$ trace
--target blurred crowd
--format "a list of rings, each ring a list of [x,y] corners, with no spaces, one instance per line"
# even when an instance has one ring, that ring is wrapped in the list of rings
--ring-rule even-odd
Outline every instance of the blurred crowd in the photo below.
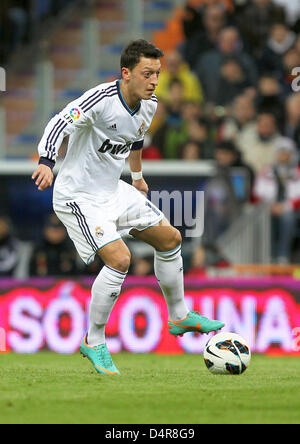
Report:
[[[291,262],[292,248],[299,233],[300,180],[299,165],[300,137],[300,2],[296,0],[191,0],[186,2],[182,22],[184,41],[165,56],[164,64],[156,93],[159,99],[158,110],[148,138],[144,158],[151,159],[213,160],[217,165],[217,175],[205,190],[213,196],[207,205],[205,242],[209,245],[228,228],[238,212],[238,203],[229,179],[228,170],[232,167],[242,167],[247,171],[250,185],[249,199],[252,203],[265,202],[270,205],[272,217],[272,260],[276,263]],[[223,203],[222,215],[219,210]]]
[[[12,53],[18,49],[24,44],[29,43],[35,39],[45,20],[58,15],[64,8],[74,0],[1,0],[0,5],[0,65],[6,64],[9,60]]]
[[[182,19],[184,39],[176,48],[166,54],[156,94],[159,98],[158,109],[145,142],[144,159],[156,160],[165,159],[179,159],[183,161],[210,160],[216,165],[216,174],[207,182],[206,195],[205,233],[202,242],[187,259],[186,273],[201,273],[209,266],[227,267],[229,263],[215,243],[230,226],[240,212],[240,202],[233,186],[230,170],[235,167],[243,168],[249,181],[248,201],[254,205],[263,202],[269,205],[271,216],[272,262],[284,264],[295,261],[294,249],[300,236],[300,176],[299,163],[300,141],[300,0],[191,0],[186,2]],[[28,273],[32,276],[91,274],[97,273],[100,265],[99,259],[87,267],[79,260],[64,228],[54,214],[50,216],[45,225],[42,239],[32,248],[28,262]],[[8,217],[0,217],[0,276],[12,276],[18,266],[18,241],[14,236]],[[5,0],[12,6],[0,18],[0,32],[3,37],[3,23],[9,19],[19,31],[11,34],[8,45],[13,46],[25,36],[29,18],[26,14],[26,0],[14,1]],[[149,255],[133,255],[130,273],[137,275],[153,275],[153,256]],[[40,2],[40,7],[53,6],[64,0]]]
[[[182,24],[185,40],[176,48],[165,55],[164,66],[156,93],[159,99],[159,107],[151,129],[151,138],[148,142],[149,148],[144,152],[145,158],[182,159],[214,159],[216,143],[225,140],[231,140],[235,143],[245,162],[256,172],[274,160],[275,150],[269,147],[280,135],[293,139],[298,150],[300,146],[300,96],[296,90],[300,88],[300,78],[297,83],[297,74],[293,70],[298,67],[300,73],[300,2],[291,0],[192,0],[187,2]]]

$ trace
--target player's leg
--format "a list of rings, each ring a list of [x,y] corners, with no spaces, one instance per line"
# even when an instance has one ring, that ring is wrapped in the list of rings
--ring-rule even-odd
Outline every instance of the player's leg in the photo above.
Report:
[[[170,333],[176,336],[181,335],[189,331],[198,331],[202,333],[206,333],[220,329],[225,325],[222,322],[208,319],[196,312],[190,311],[186,305],[184,298],[184,281],[183,262],[181,254],[181,245],[182,239],[179,231],[170,224],[166,219],[164,219],[156,225],[141,231],[134,229],[130,232],[134,237],[151,245],[155,249],[154,266],[155,274],[163,293],[168,307],[169,319],[169,329]]]
[[[98,253],[105,265],[103,267],[93,283],[91,291],[92,295],[90,306],[89,319],[89,330],[81,345],[81,353],[89,358],[93,364],[96,370],[102,373],[111,374],[119,373],[112,360],[106,346],[105,331],[105,327],[108,321],[110,314],[119,295],[130,264],[130,253],[125,243],[119,239],[108,244],[101,248]]]
[[[86,264],[91,262],[96,254],[100,255],[106,265],[102,269],[93,284],[91,291],[92,295],[90,307],[90,321],[88,334],[84,337],[80,347],[81,353],[89,359],[98,372],[106,374],[115,374],[120,372],[115,367],[105,343],[105,326],[115,302],[119,294],[130,263],[130,252],[118,233],[107,208],[102,206],[96,202],[91,203],[87,201],[55,203],[55,212],[66,227],[69,235],[73,241],[80,256]]]
[[[180,233],[176,228],[172,227],[165,217],[163,220],[156,225],[141,231],[134,229],[129,233],[134,237],[149,244],[155,249],[154,260],[154,271],[167,303],[169,316],[171,320],[178,321],[186,317],[189,311],[184,299],[183,264],[181,253],[181,237]]]
[[[170,333],[175,335],[182,334],[188,331],[208,332],[222,328],[224,324],[218,321],[212,321],[202,316],[198,313],[189,311],[184,299],[184,284],[183,263],[181,253],[181,245],[182,239],[179,231],[169,223],[161,211],[132,186],[120,181],[120,199],[119,204],[121,209],[120,216],[117,222],[118,234],[125,235],[129,233],[136,238],[145,242],[152,246],[155,250],[155,257],[154,262],[155,274],[158,280],[167,304],[170,318],[169,323]]]
[[[105,326],[115,303],[119,295],[130,264],[130,251],[124,242],[120,239],[110,243],[99,250],[98,253],[104,263],[105,264],[96,278],[91,289],[92,297],[90,307],[90,321],[88,333],[88,343],[92,346],[105,343]]]

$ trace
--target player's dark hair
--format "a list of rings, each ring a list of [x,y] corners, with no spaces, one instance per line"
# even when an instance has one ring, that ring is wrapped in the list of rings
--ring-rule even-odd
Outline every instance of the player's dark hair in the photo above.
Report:
[[[139,62],[141,57],[152,58],[157,59],[164,56],[163,51],[158,48],[153,44],[143,39],[139,39],[130,42],[123,50],[121,56],[120,65],[121,69],[124,67],[132,70]]]

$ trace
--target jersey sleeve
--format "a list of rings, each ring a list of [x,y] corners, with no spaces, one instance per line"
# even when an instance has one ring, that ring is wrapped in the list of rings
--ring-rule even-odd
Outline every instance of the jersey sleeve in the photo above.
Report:
[[[142,149],[144,144],[144,139],[137,141],[132,144],[131,151],[136,151]]]
[[[38,146],[39,162],[53,168],[58,154],[59,149],[64,138],[79,129],[86,128],[92,125],[101,111],[102,102],[93,106],[96,99],[102,92],[96,89],[95,89],[86,92],[83,96],[70,103],[59,113],[54,116],[49,122],[46,127],[43,135]]]

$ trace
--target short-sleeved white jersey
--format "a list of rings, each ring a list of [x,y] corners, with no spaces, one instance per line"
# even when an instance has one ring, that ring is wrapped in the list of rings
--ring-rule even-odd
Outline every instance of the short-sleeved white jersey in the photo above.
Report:
[[[120,80],[112,82],[101,84],[85,93],[78,99],[70,103],[58,114],[51,119],[46,128],[38,147],[40,162],[50,166],[54,165],[61,144],[64,137],[69,135],[68,150],[55,182],[53,198],[54,201],[71,200],[79,197],[102,200],[106,198],[116,190],[125,162],[131,150],[142,149],[144,136],[150,125],[157,107],[157,100],[155,94],[148,100],[142,100],[136,109],[132,110],[127,106],[120,89]]]

